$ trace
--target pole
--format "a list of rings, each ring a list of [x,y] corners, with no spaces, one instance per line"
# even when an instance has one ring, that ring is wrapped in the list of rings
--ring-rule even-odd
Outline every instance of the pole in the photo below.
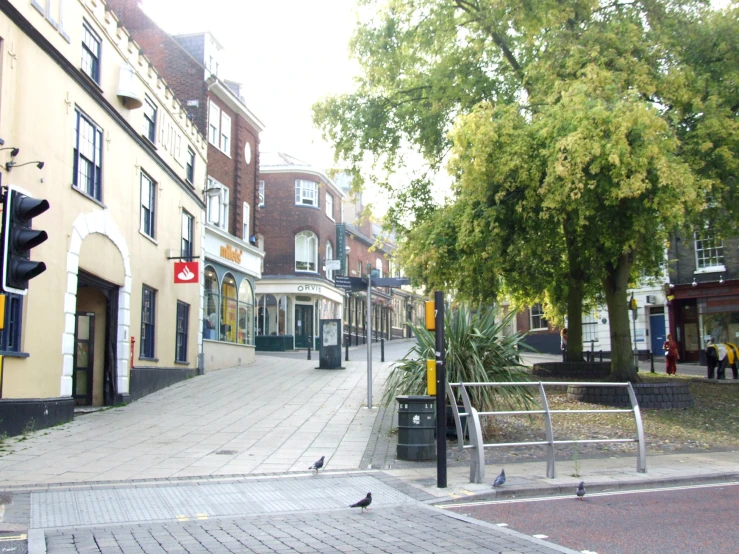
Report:
[[[447,488],[446,436],[446,400],[445,395],[446,391],[445,358],[444,315],[444,293],[436,290],[434,299],[435,305],[435,341],[436,359],[436,424],[437,446],[437,488]]]
[[[385,340],[384,337],[380,339],[381,345],[381,362],[385,362],[384,345]]]
[[[634,347],[634,362],[637,373],[638,371],[638,352],[637,345],[636,328],[637,310],[634,308],[631,309],[633,310],[632,315],[633,341]],[[634,296],[632,292],[631,305],[633,308],[634,305]]]
[[[366,317],[367,323],[367,399],[367,408],[372,410],[372,339],[371,341],[372,335],[371,288],[371,269],[368,273],[367,300],[367,313]]]

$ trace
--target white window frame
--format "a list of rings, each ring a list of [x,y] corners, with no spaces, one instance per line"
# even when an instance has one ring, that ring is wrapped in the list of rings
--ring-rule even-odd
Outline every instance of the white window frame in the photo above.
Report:
[[[383,270],[384,268],[382,259],[378,258],[377,257],[375,264],[376,268],[379,273],[379,277],[383,277]]]
[[[548,323],[544,315],[543,307],[541,303],[535,304],[530,307],[530,330],[548,330]],[[542,327],[541,325],[542,320],[546,324]],[[535,320],[538,324],[538,326],[535,325]]]
[[[248,202],[243,202],[242,211],[242,237],[244,241],[250,242],[250,206]]]
[[[156,237],[156,215],[157,185],[149,175],[142,171],[140,173],[140,193],[141,197],[140,216],[140,229],[141,233],[153,239]]]
[[[265,205],[265,181],[263,180],[259,180],[258,185],[258,207],[262,209]]]
[[[333,248],[331,242],[327,240],[325,254],[326,261],[333,260]],[[333,270],[329,270],[327,267],[326,272],[326,279],[333,280]]]
[[[586,345],[592,341],[599,342],[598,324],[598,320],[595,316],[584,314],[582,317],[582,340],[584,345]]]
[[[222,229],[228,232],[229,196],[229,189],[224,185],[211,177],[208,177],[208,185],[206,191],[206,221],[210,224]],[[217,216],[217,221],[214,216]]]
[[[221,111],[220,143],[219,148],[222,152],[230,157],[232,126],[232,121],[230,116]]]
[[[325,201],[326,215],[334,222],[334,215],[333,213],[334,209],[333,196],[327,192],[325,196]]]
[[[209,116],[208,125],[209,123],[208,138],[210,144],[220,149],[220,138],[221,132],[220,128],[221,122],[221,112],[220,107],[215,104],[212,100],[209,100]]]
[[[295,205],[319,207],[318,200],[318,183],[313,181],[298,179],[295,182]]]
[[[157,104],[147,95],[145,94],[143,115],[144,117],[144,135],[152,144],[156,144],[158,108]],[[167,145],[167,141],[163,141]]]
[[[722,239],[717,239],[716,234],[707,228],[699,234],[698,232],[694,232],[694,245],[696,273],[706,272],[725,271],[724,256],[724,244]]]
[[[315,233],[308,231],[301,231],[295,235],[295,271],[317,273],[318,269],[317,263],[318,261],[318,238]]]
[[[194,244],[193,240],[194,230],[194,217],[184,209],[182,211],[182,228],[181,251],[180,255],[184,257],[189,261],[191,261],[194,253]]]

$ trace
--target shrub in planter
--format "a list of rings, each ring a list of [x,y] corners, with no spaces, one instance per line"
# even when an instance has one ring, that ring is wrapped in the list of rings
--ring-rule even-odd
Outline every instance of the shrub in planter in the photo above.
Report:
[[[464,304],[454,309],[446,311],[445,324],[446,354],[446,382],[516,382],[529,380],[519,353],[519,348],[529,348],[521,341],[525,335],[518,333],[505,337],[503,333],[516,313],[511,313],[497,322],[493,308],[481,308],[474,310]],[[398,395],[425,395],[427,390],[426,375],[426,359],[435,359],[435,334],[423,328],[409,323],[417,339],[417,343],[404,358],[397,362],[388,379],[382,401],[387,405]],[[468,391],[475,407],[482,411],[494,411],[523,406],[528,407],[535,391],[530,387],[469,387]]]

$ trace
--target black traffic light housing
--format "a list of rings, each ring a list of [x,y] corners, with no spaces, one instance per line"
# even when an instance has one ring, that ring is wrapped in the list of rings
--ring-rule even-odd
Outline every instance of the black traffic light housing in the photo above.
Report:
[[[2,248],[2,288],[4,292],[25,295],[28,287],[28,281],[42,273],[46,270],[46,265],[42,262],[30,261],[30,250],[47,240],[48,236],[44,230],[32,230],[32,219],[48,210],[50,206],[47,200],[34,198],[22,190],[10,186],[5,188],[3,196],[3,225],[0,237],[0,248]]]

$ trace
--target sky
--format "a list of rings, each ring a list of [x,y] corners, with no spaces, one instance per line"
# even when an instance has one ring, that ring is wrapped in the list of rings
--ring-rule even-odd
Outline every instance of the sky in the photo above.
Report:
[[[322,169],[333,167],[333,151],[312,126],[311,106],[322,97],[351,90],[357,65],[349,60],[348,45],[356,20],[353,0],[198,0],[141,0],[145,10],[160,27],[171,35],[209,31],[225,49],[219,77],[245,84],[244,96],[247,106],[266,126],[260,136],[262,151],[282,151]]]

